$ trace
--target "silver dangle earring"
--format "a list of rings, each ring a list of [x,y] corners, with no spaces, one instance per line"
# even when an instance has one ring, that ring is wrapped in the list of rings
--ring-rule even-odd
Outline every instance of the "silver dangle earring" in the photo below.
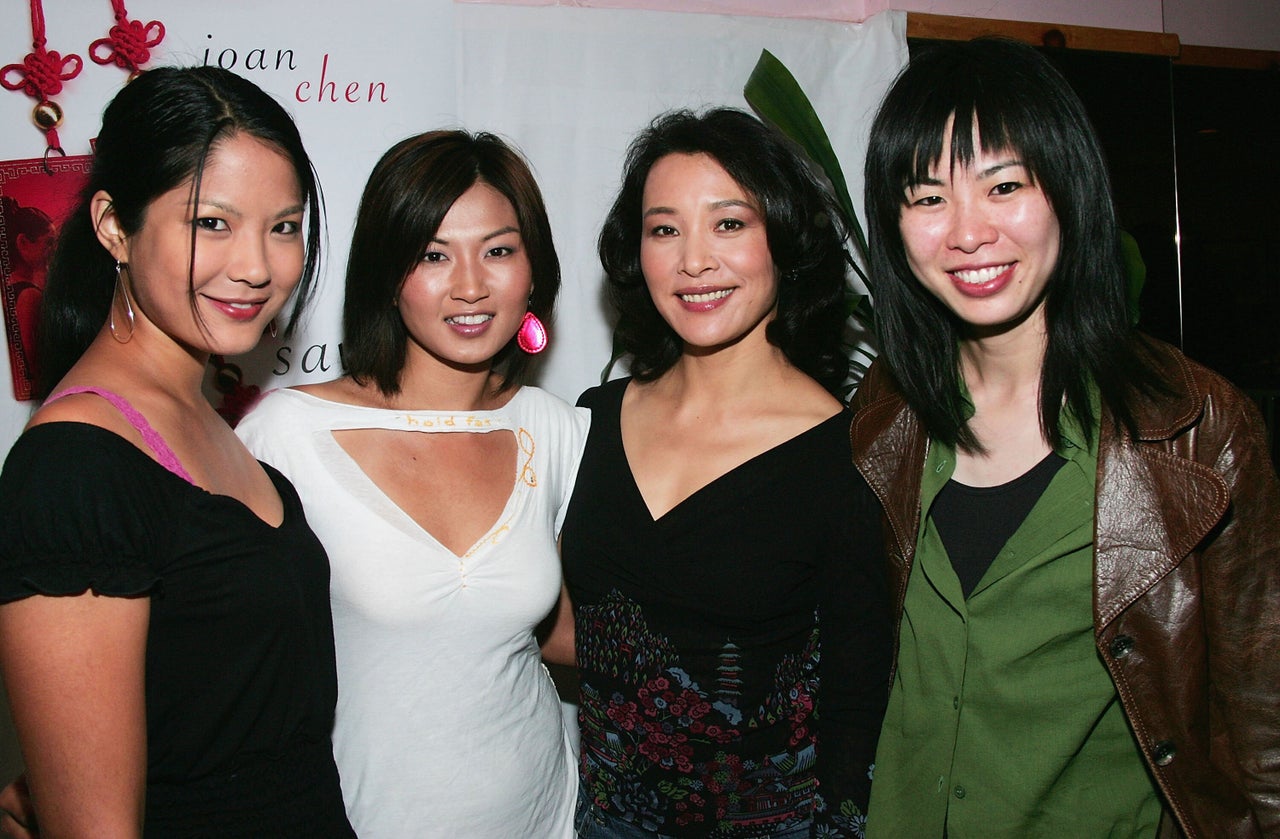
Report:
[[[122,277],[122,270],[128,266],[117,260],[115,267],[116,277],[108,325],[111,335],[119,343],[124,344],[129,342],[133,336],[135,328],[135,315],[128,291],[125,287]],[[123,298],[124,309],[129,331],[122,336],[115,319],[116,301],[119,296]]]
[[[276,319],[272,318],[268,323],[267,328],[267,333],[271,339],[276,339],[278,330]]]

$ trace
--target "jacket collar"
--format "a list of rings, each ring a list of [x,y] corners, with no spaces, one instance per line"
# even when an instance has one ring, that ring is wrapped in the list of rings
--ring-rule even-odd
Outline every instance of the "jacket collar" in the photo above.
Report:
[[[919,525],[919,500],[920,478],[928,448],[928,440],[916,416],[909,408],[883,362],[873,364],[862,384],[873,397],[861,405],[856,398],[853,406],[856,411],[850,430],[853,461],[881,502],[896,550],[893,560],[913,556]]]
[[[1132,409],[1137,431],[1137,440],[1145,441],[1169,440],[1196,422],[1204,409],[1206,392],[1194,374],[1191,365],[1183,355],[1167,345],[1149,341],[1147,351],[1147,359],[1169,389],[1168,393],[1153,398],[1141,397],[1133,399]],[[1108,424],[1104,416],[1103,437],[1106,440]]]
[[[1104,411],[1101,430],[1095,510],[1095,626],[1100,630],[1187,557],[1227,513],[1231,493],[1223,478],[1197,458],[1199,428],[1207,410],[1206,391],[1183,355],[1160,344],[1149,356],[1170,392],[1153,397],[1136,397],[1131,404],[1137,431],[1136,439],[1115,431],[1109,416]]]
[[[850,433],[854,459],[883,501],[889,495],[888,482],[901,476],[900,471],[914,464],[922,468],[927,447],[924,432],[883,362],[876,362],[862,382],[870,396],[864,399],[861,387],[853,405],[855,414]],[[1161,343],[1151,342],[1148,350],[1150,362],[1167,385],[1169,392],[1153,398],[1141,397],[1134,400],[1132,408],[1139,441],[1152,442],[1171,439],[1195,423],[1204,411],[1206,393],[1183,354]],[[1102,444],[1113,447],[1122,442],[1111,426],[1109,414],[1104,413],[1101,429]],[[895,509],[886,511],[895,525],[917,517],[918,513],[907,516],[902,504],[894,504]]]
[[[1225,482],[1212,469],[1159,443],[1172,440],[1199,422],[1205,411],[1206,392],[1183,355],[1160,343],[1151,346],[1149,359],[1170,391],[1153,398],[1135,397],[1132,408],[1137,431],[1136,439],[1117,433],[1104,409],[1100,432],[1095,530],[1095,626],[1103,627],[1186,557],[1224,516],[1231,496]],[[909,568],[920,524],[920,477],[928,447],[928,437],[881,361],[870,370],[854,402],[855,414],[850,431],[853,461],[884,506],[891,565],[901,574]]]

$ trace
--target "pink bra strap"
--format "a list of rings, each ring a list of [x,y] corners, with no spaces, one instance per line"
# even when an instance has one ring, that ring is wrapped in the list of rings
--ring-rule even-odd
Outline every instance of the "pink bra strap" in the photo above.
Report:
[[[127,400],[111,391],[91,386],[75,386],[63,390],[50,396],[44,403],[47,404],[68,395],[88,392],[102,397],[115,407],[141,435],[146,443],[156,455],[159,463],[169,471],[194,485],[194,481],[165,440],[150,424]]]

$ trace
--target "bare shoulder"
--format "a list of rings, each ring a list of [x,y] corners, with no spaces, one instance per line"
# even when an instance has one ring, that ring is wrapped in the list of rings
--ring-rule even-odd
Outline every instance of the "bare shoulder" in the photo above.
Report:
[[[61,397],[40,407],[28,422],[27,429],[54,422],[72,422],[94,425],[113,432],[128,439],[133,439],[138,436],[135,430],[121,411],[102,396],[88,392],[81,392]]]
[[[340,378],[318,383],[311,383],[292,386],[293,390],[327,401],[345,404],[368,406],[376,405],[382,401],[377,388],[371,385],[361,385],[348,375]]]
[[[771,412],[777,421],[802,430],[818,424],[838,414],[845,408],[844,404],[812,378],[801,375],[784,380],[780,387],[770,393],[768,403],[772,408]]]

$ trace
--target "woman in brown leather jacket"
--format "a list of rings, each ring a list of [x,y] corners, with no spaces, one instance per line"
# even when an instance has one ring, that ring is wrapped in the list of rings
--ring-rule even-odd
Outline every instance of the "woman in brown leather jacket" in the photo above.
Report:
[[[899,645],[890,703],[879,747],[868,835],[875,837],[1263,837],[1280,833],[1280,490],[1255,406],[1221,377],[1131,329],[1106,168],[1081,103],[1060,75],[1033,48],[981,39],[917,55],[895,84],[875,118],[866,167],[866,201],[883,353],[857,394],[851,433],[855,463],[882,500]]]

